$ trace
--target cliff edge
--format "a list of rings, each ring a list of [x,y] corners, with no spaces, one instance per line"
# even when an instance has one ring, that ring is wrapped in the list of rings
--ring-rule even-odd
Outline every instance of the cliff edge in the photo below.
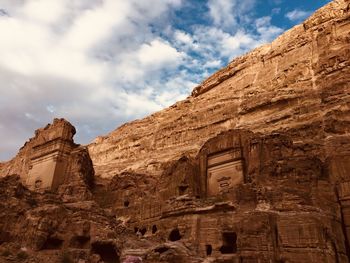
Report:
[[[97,176],[110,177],[120,172],[130,170],[140,173],[144,173],[158,177],[163,163],[179,158],[185,154],[193,156],[197,153],[204,142],[222,132],[232,129],[245,129],[266,134],[278,132],[288,133],[296,144],[311,144],[314,151],[318,152],[323,159],[335,154],[350,151],[350,115],[349,108],[350,98],[349,94],[350,82],[350,36],[349,1],[339,0],[330,3],[319,10],[303,23],[286,32],[271,43],[258,48],[249,53],[234,60],[226,67],[214,74],[193,90],[190,97],[148,117],[125,124],[106,136],[96,138],[88,147]]]

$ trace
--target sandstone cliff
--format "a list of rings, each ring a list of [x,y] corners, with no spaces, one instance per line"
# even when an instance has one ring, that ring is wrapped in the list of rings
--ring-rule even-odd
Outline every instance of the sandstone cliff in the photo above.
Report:
[[[53,123],[37,131],[10,162],[0,164],[0,189],[0,262],[77,262],[170,263],[281,262],[310,263],[349,262],[350,250],[350,1],[337,0],[322,8],[302,24],[290,30],[273,42],[235,60],[194,89],[190,97],[146,118],[126,124],[104,137],[99,137],[86,148],[73,142],[74,126],[62,119],[55,119]]]
[[[37,146],[44,143],[60,138],[63,134],[64,140],[73,144],[73,137],[76,131],[74,127],[69,123],[63,119],[54,119],[53,124],[48,124],[44,127],[36,130],[35,135],[26,142],[25,143],[14,158],[8,162],[0,163],[0,176],[14,175],[18,175],[23,178],[27,176],[29,169],[30,164],[30,160],[33,154],[33,149]]]
[[[333,153],[336,148],[338,153],[350,150],[350,115],[349,108],[350,98],[349,94],[350,84],[350,36],[349,1],[340,0],[332,2],[319,10],[302,24],[293,28],[274,41],[232,61],[229,65],[212,76],[195,89],[189,98],[141,120],[137,120],[122,126],[106,136],[97,138],[88,148],[98,176],[110,177],[122,171],[131,170],[136,172],[159,176],[161,164],[167,161],[176,159],[184,154],[195,155],[206,140],[225,130],[241,128],[264,133],[282,132],[291,134],[295,143],[306,144],[310,143],[325,158]]]

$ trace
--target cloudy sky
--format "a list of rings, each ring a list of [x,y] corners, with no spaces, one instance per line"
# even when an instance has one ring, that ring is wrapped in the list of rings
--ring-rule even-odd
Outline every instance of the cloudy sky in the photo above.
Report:
[[[47,124],[55,117],[64,117],[77,127],[76,142],[86,144],[99,135],[104,135],[125,122],[142,117],[159,110],[187,97],[195,86],[208,76],[225,65],[235,57],[271,40],[296,24],[300,23],[314,11],[328,2],[327,0],[231,0],[0,0],[0,160],[6,160],[13,156],[29,137],[33,136],[34,130]]]

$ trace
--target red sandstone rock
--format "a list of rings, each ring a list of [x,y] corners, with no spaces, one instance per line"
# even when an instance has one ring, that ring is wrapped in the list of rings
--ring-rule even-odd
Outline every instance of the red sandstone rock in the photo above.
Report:
[[[180,158],[184,154],[195,156],[205,141],[224,131],[232,129],[244,129],[267,134],[277,132],[290,134],[295,142],[302,144],[312,144],[319,149],[322,158],[327,158],[335,153],[328,147],[339,143],[343,144],[342,151],[349,152],[349,115],[349,86],[350,36],[349,1],[340,0],[332,2],[319,10],[302,24],[295,27],[283,34],[274,41],[232,61],[228,66],[211,76],[195,89],[189,98],[141,120],[137,120],[122,126],[106,136],[100,137],[88,146],[97,176],[111,177],[118,173],[130,169],[138,173],[144,173],[160,176],[162,163]]]
[[[143,262],[244,262],[349,262],[350,254],[350,117],[350,13],[350,1],[337,0],[322,8],[302,24],[288,31],[273,42],[236,59],[197,87],[189,98],[144,119],[126,124],[104,137],[98,138],[87,148],[73,144],[75,130],[67,121],[55,119],[53,124],[39,130],[11,161],[0,165],[0,176],[16,174],[21,176],[8,176],[0,180],[0,260],[35,262],[51,262],[55,260],[81,262],[127,262],[141,258]]]

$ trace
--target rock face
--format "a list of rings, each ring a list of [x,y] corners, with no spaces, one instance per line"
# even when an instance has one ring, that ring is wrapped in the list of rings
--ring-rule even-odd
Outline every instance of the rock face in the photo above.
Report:
[[[123,173],[114,177],[109,187],[109,200],[114,214],[125,220],[127,226],[134,228],[135,233],[146,238],[155,238],[183,243],[202,258],[214,259],[218,262],[348,262],[347,224],[347,205],[343,204],[335,187],[342,188],[338,181],[340,177],[330,169],[330,164],[322,162],[312,151],[309,146],[294,145],[290,137],[280,134],[264,135],[242,130],[231,130],[223,133],[207,141],[195,158],[183,157],[176,161],[168,163],[164,168],[158,184],[153,188],[155,184],[144,176]],[[343,166],[340,170],[345,171],[350,159],[341,158]],[[160,254],[166,253],[168,247],[163,244]],[[348,196],[347,183],[341,196]]]
[[[233,61],[225,68],[216,73],[195,89],[189,98],[146,118],[126,124],[104,137],[99,137],[89,145],[89,151],[94,164],[96,174],[105,177],[111,177],[120,172],[128,170],[159,176],[161,163],[176,159],[186,153],[194,157],[205,142],[223,131],[234,129],[245,129],[268,134],[275,132],[290,134],[295,142],[302,144],[312,143],[324,158],[334,153],[332,149],[342,145],[341,149],[349,148],[350,139],[348,135],[350,130],[349,97],[350,30],[349,13],[349,1],[339,0],[331,3],[318,11],[301,25],[295,27],[287,32],[271,43],[261,47]]]
[[[74,148],[73,137],[75,130],[71,124],[62,120],[55,119],[52,125],[47,126],[45,129],[37,130],[33,144],[30,158],[29,171],[26,180],[26,184],[32,189],[57,189],[58,187],[64,180],[65,174],[69,171],[67,171],[70,154]]]
[[[92,201],[82,199],[78,202],[65,202],[58,194],[46,192],[46,193],[31,192],[22,185],[18,176],[8,176],[0,180],[1,201],[0,208],[0,262],[96,262],[102,262],[101,260],[114,256],[114,260],[105,262],[119,262],[119,250],[122,240],[114,238],[122,233],[126,237],[127,233],[123,227],[115,221],[111,215],[107,215]]]
[[[103,209],[94,201],[94,170],[87,148],[74,144],[73,139],[75,129],[70,123],[63,119],[55,119],[52,124],[48,124],[45,128],[39,129],[35,132],[35,136],[27,142],[16,157],[9,163],[5,164],[5,177],[0,179],[0,262],[96,262],[120,262],[122,244],[127,237],[130,242],[137,238],[116,219],[114,215]],[[132,243],[137,244],[137,240]]]
[[[61,119],[36,132],[35,137],[29,140],[14,159],[0,165],[0,187],[0,261],[51,262],[175,262],[193,263],[206,262],[306,262],[349,262],[350,254],[350,1],[339,0],[332,2],[318,11],[301,25],[290,30],[273,42],[235,60],[197,87],[189,98],[144,119],[126,124],[104,137],[99,137],[86,148],[73,143],[74,127],[66,121]]]

